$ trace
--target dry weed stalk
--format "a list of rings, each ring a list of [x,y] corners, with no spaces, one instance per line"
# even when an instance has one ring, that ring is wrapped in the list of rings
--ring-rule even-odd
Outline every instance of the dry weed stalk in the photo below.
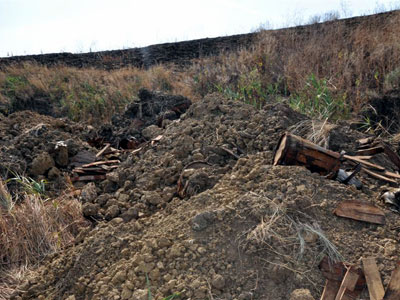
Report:
[[[299,265],[298,263],[304,256],[307,250],[313,252],[313,257],[316,258],[326,255],[334,261],[342,260],[342,256],[338,251],[335,246],[325,235],[319,225],[314,221],[312,225],[295,220],[289,212],[282,208],[282,204],[278,205],[266,197],[260,195],[257,197],[262,197],[266,203],[270,206],[270,213],[263,218],[258,225],[247,234],[246,240],[255,243],[270,252],[279,256],[287,263],[291,263],[295,266]],[[317,243],[307,247],[305,236],[314,236]]]

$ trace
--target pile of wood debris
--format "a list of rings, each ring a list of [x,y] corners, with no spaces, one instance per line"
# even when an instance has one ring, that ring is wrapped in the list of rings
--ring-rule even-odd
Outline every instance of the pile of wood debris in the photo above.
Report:
[[[84,181],[93,181],[102,180],[106,179],[106,174],[118,168],[121,162],[120,157],[123,153],[127,153],[128,152],[134,155],[146,149],[146,148],[155,146],[157,142],[161,140],[163,136],[160,135],[150,141],[143,143],[134,149],[118,149],[111,147],[110,143],[105,144],[105,145],[93,158],[89,158],[90,162],[77,164],[72,171],[71,182]]]
[[[325,286],[320,300],[346,300],[357,299],[367,285],[369,296],[371,300],[396,300],[400,299],[400,262],[397,266],[393,272],[389,283],[385,292],[375,258],[371,257],[361,259],[362,263],[362,268],[355,265],[347,265],[342,262],[334,262],[326,257],[321,261],[319,267],[326,280]]]

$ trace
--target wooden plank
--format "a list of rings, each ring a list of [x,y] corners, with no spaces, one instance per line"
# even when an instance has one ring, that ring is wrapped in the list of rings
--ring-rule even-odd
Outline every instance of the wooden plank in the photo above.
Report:
[[[385,214],[381,209],[370,204],[369,203],[355,200],[350,200],[346,201],[343,201],[339,203],[333,213],[338,216],[352,219],[381,225],[385,224]]]
[[[368,169],[364,168],[363,167],[362,171],[375,178],[381,180],[394,184],[397,184],[397,181],[394,180],[380,174],[372,171]]]
[[[339,290],[341,284],[340,281],[326,280],[325,286],[321,297],[320,300],[335,300],[337,294]]]
[[[358,159],[366,160],[369,160],[374,156],[368,155],[354,155],[356,156],[351,156]]]
[[[343,262],[333,262],[329,257],[325,256],[321,261],[318,266],[324,277],[328,280],[341,282],[343,279],[347,271],[347,268]],[[356,285],[356,290],[361,292],[365,287],[366,281],[365,283],[365,278],[361,269],[357,268],[356,270],[360,276],[358,281]]]
[[[384,152],[384,148],[383,147],[379,145],[380,146],[365,149],[359,150],[356,151],[357,155],[373,155]]]
[[[358,144],[363,145],[372,143],[374,141],[375,137],[367,137],[369,138],[364,138],[357,140]]]
[[[118,160],[110,160],[108,161],[99,161],[83,165],[83,166],[80,167],[85,168],[96,166],[102,165],[113,164],[120,163],[120,161]]]
[[[359,278],[359,274],[354,266],[350,266],[352,267],[349,267],[344,277],[337,294],[335,300],[342,300],[353,299],[346,295],[347,290],[348,291],[354,291],[357,282]]]
[[[362,159],[356,158],[358,157],[348,155],[344,155],[343,157],[349,160],[360,163],[368,167],[381,171],[385,171],[385,168],[381,166],[371,163]]]
[[[400,159],[399,155],[392,150],[388,144],[384,143],[382,143],[383,149],[384,147],[384,152],[389,158],[396,166],[398,169],[399,171],[400,169]]]
[[[397,262],[397,265],[395,269],[392,273],[392,275],[383,300],[399,300],[400,298],[400,262]]]
[[[369,293],[370,299],[371,300],[382,300],[385,294],[384,289],[381,278],[375,259],[375,258],[370,257],[372,258],[362,258],[363,269],[365,275]]]
[[[139,148],[132,151],[131,150],[131,154],[133,154],[133,155],[138,153],[144,148],[141,147]]]
[[[96,154],[96,158],[97,158],[104,154],[104,152],[108,150],[109,149],[111,145],[108,143],[107,143],[105,147]]]
[[[400,175],[399,174],[388,171],[386,171],[382,173],[384,176],[391,177],[398,179],[400,179]]]

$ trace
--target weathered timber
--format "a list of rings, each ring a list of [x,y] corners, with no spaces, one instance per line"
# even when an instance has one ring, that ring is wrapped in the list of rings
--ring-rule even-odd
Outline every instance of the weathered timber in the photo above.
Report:
[[[326,279],[331,281],[335,281],[340,283],[343,279],[347,271],[347,269],[346,265],[342,262],[333,262],[329,257],[325,256],[321,261],[318,267]],[[361,269],[362,268],[355,268],[359,275],[360,275],[356,285],[355,291],[361,292],[365,287],[366,281],[365,283],[365,278]]]
[[[112,164],[120,163],[120,161],[118,160],[110,160],[108,161],[99,161],[83,165],[83,166],[80,167],[85,168],[91,167],[103,165]]]
[[[363,145],[369,144],[373,142],[375,138],[376,137],[367,137],[369,138],[364,138],[357,140],[358,144]]]
[[[370,204],[369,203],[355,200],[344,201],[340,202],[334,211],[334,214],[338,216],[352,219],[381,225],[385,224],[385,214],[381,209]]]
[[[399,171],[400,169],[400,159],[399,155],[392,150],[388,144],[382,142],[382,145],[384,149],[384,152],[389,158],[396,166],[398,169]]]
[[[326,280],[326,281],[323,292],[321,296],[320,300],[335,300],[337,294],[341,285],[340,281]]]
[[[358,157],[348,155],[344,155],[343,158],[344,158],[351,161],[355,162],[360,163],[365,166],[367,167],[381,171],[385,171],[385,168],[383,167],[372,163],[364,160],[362,159],[356,158]]]
[[[394,271],[392,273],[391,279],[388,286],[384,297],[383,300],[399,300],[400,298],[400,262],[398,262],[396,267]]]
[[[280,138],[280,139],[274,155],[273,165],[299,165],[304,166],[312,172],[317,172],[322,175],[327,175],[332,178],[335,177],[340,167],[340,154],[324,148],[300,137],[287,133]]]
[[[383,297],[385,293],[381,278],[376,262],[375,258],[370,257],[372,258],[362,258],[363,268],[367,283],[370,300],[382,300]]]
[[[350,295],[346,295],[348,290],[349,291],[354,291],[358,280],[360,275],[358,273],[355,267],[351,266],[347,271],[340,286],[339,290],[336,296],[335,300],[349,300],[354,298]]]
[[[394,184],[398,184],[396,183],[398,182],[383,175],[386,174],[388,176],[389,176],[387,172],[388,171],[386,171],[381,174],[377,173],[365,168],[363,168],[362,171],[375,178],[381,180]],[[394,174],[394,173],[389,172],[389,173]]]
[[[99,151],[96,155],[96,159],[97,158],[104,154],[106,150],[107,151],[110,147],[111,146],[108,142],[105,147]]]
[[[381,146],[376,146],[378,147],[374,147],[365,149],[357,150],[357,155],[373,155],[384,152],[384,148]]]
[[[354,155],[356,156],[351,156],[358,159],[367,160],[371,159],[373,156],[371,155]]]

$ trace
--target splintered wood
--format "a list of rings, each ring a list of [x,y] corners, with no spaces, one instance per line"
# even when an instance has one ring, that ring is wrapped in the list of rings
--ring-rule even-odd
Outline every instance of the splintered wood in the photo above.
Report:
[[[385,293],[384,290],[382,282],[377,265],[375,259],[376,258],[362,258],[363,268],[367,284],[370,300],[382,300],[383,297]]]
[[[106,174],[117,168],[120,164],[120,160],[116,159],[107,159],[111,158],[119,157],[120,151],[109,146],[111,144],[106,144],[104,148],[99,151],[95,156],[96,160],[102,158],[102,160],[92,162],[84,164],[80,164],[72,170],[72,173],[76,175],[71,178],[72,182],[81,181],[93,181],[102,180],[106,179]]]
[[[328,257],[325,257],[319,265],[319,267],[326,280],[325,286],[320,300],[342,300],[357,299],[365,287],[365,280],[363,273],[361,269],[354,266],[347,266],[342,262],[335,262],[331,261]]]
[[[397,184],[399,182],[396,180],[400,179],[400,175],[396,173],[387,170],[381,166],[367,162],[367,158],[362,158],[359,156],[368,156],[372,157],[377,154],[384,153],[394,165],[399,172],[400,168],[400,159],[399,155],[391,149],[389,145],[380,140],[376,140],[373,138],[365,138],[357,141],[359,146],[358,147],[357,156],[349,156],[345,155],[344,157],[350,161],[354,163],[361,163],[363,167],[362,171],[370,176],[383,181],[393,184]]]
[[[384,297],[383,300],[399,300],[400,298],[400,262],[398,262],[396,267],[392,274],[391,279],[388,286]]]
[[[349,300],[353,299],[351,296],[347,295],[349,291],[353,292],[355,290],[356,284],[359,278],[359,275],[356,269],[356,267],[352,266],[350,266],[347,271],[340,286],[337,294],[335,298],[335,300]]]
[[[352,219],[381,225],[385,224],[385,214],[380,208],[376,207],[369,203],[355,200],[351,200],[347,201],[343,201],[339,203],[333,213],[338,216]]]
[[[340,154],[326,149],[300,137],[287,133],[281,137],[276,150],[273,161],[273,165],[299,165],[304,166],[313,172],[317,172],[323,175],[327,175],[331,177],[336,176],[340,166]]]

